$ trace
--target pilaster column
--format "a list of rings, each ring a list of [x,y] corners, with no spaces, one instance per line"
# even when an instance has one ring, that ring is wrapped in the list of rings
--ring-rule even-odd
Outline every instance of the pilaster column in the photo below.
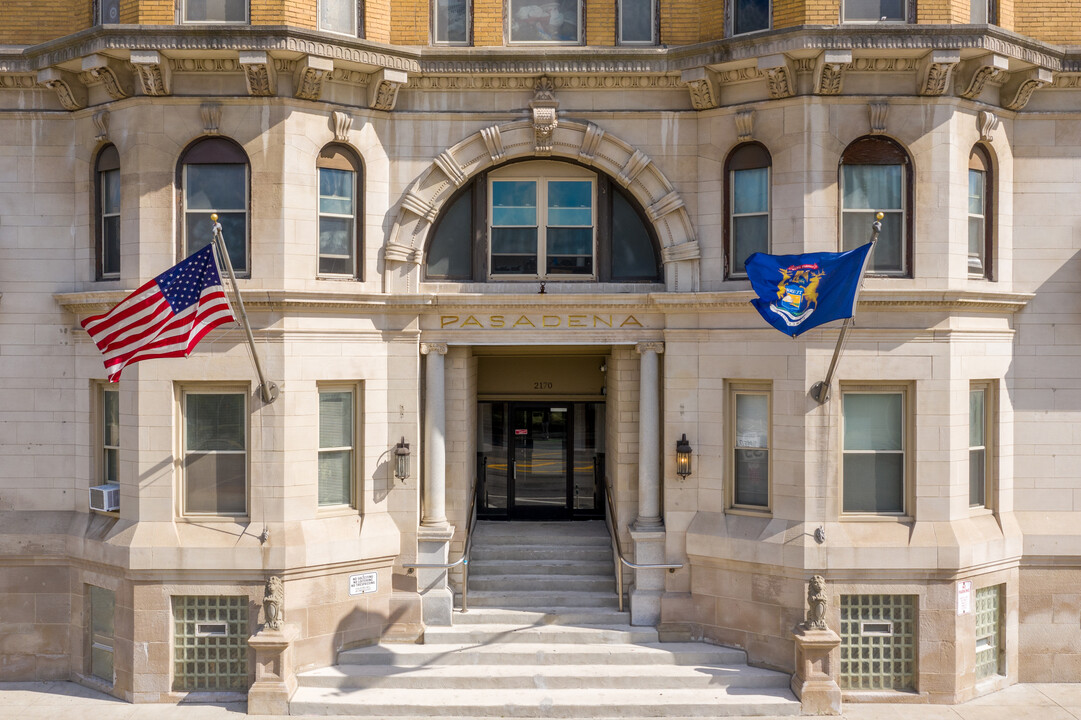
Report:
[[[442,343],[421,343],[420,352],[427,357],[425,371],[425,401],[423,463],[424,470],[421,526],[445,528],[447,524],[445,506],[446,425],[445,408],[445,380],[444,357],[447,352],[447,345]]]
[[[635,526],[636,530],[658,530],[662,528],[660,489],[660,444],[662,439],[660,429],[659,354],[664,352],[664,344],[660,342],[645,342],[636,344],[636,350],[640,355],[639,430],[639,474],[638,479],[639,511]]]

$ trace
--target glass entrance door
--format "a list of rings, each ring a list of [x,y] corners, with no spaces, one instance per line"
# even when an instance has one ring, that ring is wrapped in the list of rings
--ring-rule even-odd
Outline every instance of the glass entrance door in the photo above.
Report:
[[[603,403],[585,402],[481,402],[478,406],[478,511],[483,517],[508,519],[597,517],[603,510],[599,481],[603,470]]]

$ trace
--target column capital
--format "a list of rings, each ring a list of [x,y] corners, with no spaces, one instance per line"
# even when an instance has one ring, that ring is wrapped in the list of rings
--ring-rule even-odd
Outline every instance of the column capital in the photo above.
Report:
[[[420,343],[420,351],[422,355],[436,354],[440,355],[444,355],[448,352],[448,347],[446,343]]]
[[[655,352],[659,354],[664,353],[665,342],[653,341],[651,342],[640,342],[635,345],[635,349],[639,354],[643,354],[647,352]]]

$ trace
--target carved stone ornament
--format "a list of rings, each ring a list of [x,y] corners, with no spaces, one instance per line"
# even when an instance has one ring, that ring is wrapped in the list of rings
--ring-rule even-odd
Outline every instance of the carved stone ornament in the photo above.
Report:
[[[240,51],[239,56],[239,63],[244,72],[249,95],[255,97],[268,97],[276,94],[277,78],[274,60],[264,51]]]
[[[294,76],[294,96],[299,99],[312,100],[320,100],[325,79],[334,69],[333,59],[309,55],[298,60]]]
[[[39,84],[56,92],[59,100],[64,109],[71,111],[82,109],[87,106],[87,96],[86,89],[78,80],[76,74],[57,68],[50,67],[38,71],[37,80]]]
[[[754,110],[744,110],[736,114],[735,118],[735,122],[737,133],[737,137],[740,142],[747,142],[753,140]]]
[[[553,94],[554,87],[550,78],[543,76],[537,82],[534,89],[534,98],[529,104],[532,111],[533,124],[535,137],[535,150],[538,155],[550,155],[552,150],[552,136],[558,124],[557,110],[559,105]]]
[[[826,618],[828,603],[825,579],[820,575],[814,575],[808,583],[807,600],[808,607],[805,621],[802,626],[807,629],[827,630]]]
[[[133,94],[132,80],[130,70],[118,60],[99,54],[93,54],[82,59],[82,71],[94,80],[102,82],[111,99],[117,100],[129,97]]]
[[[222,104],[214,102],[208,102],[200,104],[200,111],[204,132],[210,135],[214,135],[218,134],[222,115]]]
[[[995,54],[990,54],[964,64],[963,74],[959,75],[957,86],[960,90],[959,95],[966,99],[975,99],[982,93],[987,82],[1000,83],[1006,79],[1009,65],[1008,58]]]
[[[283,607],[284,603],[284,585],[282,579],[277,576],[270,576],[266,582],[263,601],[264,613],[266,621],[266,627],[271,630],[280,630],[284,619]]]
[[[155,50],[132,50],[129,61],[135,69],[142,94],[149,96],[166,96],[171,94],[171,69],[167,59]]]
[[[977,115],[977,125],[981,140],[985,142],[992,142],[991,133],[998,124],[998,118],[993,112],[986,110],[982,110]]]
[[[918,77],[918,94],[922,96],[940,96],[945,94],[949,86],[952,74],[954,69],[960,61],[960,51],[937,50],[928,54],[922,61]]]
[[[872,134],[881,134],[886,132],[889,106],[886,102],[868,103],[870,130]]]
[[[446,355],[449,346],[445,343],[420,343],[420,351],[422,355],[436,354],[441,355]]]
[[[665,349],[665,343],[658,341],[636,342],[635,349],[638,354],[643,354],[647,352],[654,352],[658,354],[663,354]]]
[[[339,111],[333,111],[331,118],[331,122],[335,141],[342,143],[347,141],[353,120],[351,116],[346,113]]]
[[[851,50],[836,51],[826,50],[815,60],[814,75],[814,93],[818,95],[839,95],[842,89],[844,70],[852,61],[852,54]]]
[[[390,112],[394,109],[400,88],[408,82],[408,74],[403,71],[385,68],[371,75],[368,88],[368,102],[371,109]]]
[[[698,67],[681,72],[681,80],[688,88],[692,106],[695,110],[706,110],[718,107],[720,103],[720,97],[719,86],[713,73],[704,67]]]
[[[97,131],[95,140],[99,142],[106,141],[108,137],[109,111],[105,110],[101,110],[93,115],[92,119]]]
[[[795,92],[795,70],[790,60],[782,53],[759,58],[757,64],[758,70],[766,74],[768,91],[772,99],[781,99],[793,96]]]
[[[1053,80],[1053,72],[1044,68],[1032,68],[1032,69],[1014,74],[1002,88],[1000,97],[1001,103],[1006,109],[1018,111],[1026,106],[1035,90],[1049,85]]]

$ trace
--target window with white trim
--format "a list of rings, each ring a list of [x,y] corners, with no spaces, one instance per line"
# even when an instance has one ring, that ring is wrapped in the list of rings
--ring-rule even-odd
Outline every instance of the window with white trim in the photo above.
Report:
[[[99,280],[119,279],[120,275],[120,217],[121,191],[119,155],[115,146],[110,144],[101,149],[97,157],[94,188],[96,197],[95,208],[96,220],[95,224],[96,276]]]
[[[868,274],[903,276],[911,275],[911,249],[913,192],[911,165],[907,153],[896,141],[880,136],[865,136],[854,141],[845,149],[841,159],[839,184],[841,195],[841,249],[845,251],[857,248],[869,242],[876,213],[880,211],[884,214],[880,235],[868,265]]]
[[[114,385],[101,385],[100,402],[100,422],[101,455],[100,466],[100,484],[119,484],[119,428],[119,389]]]
[[[656,43],[656,7],[655,0],[619,0],[618,10],[619,14],[619,41],[621,45],[651,45]]]
[[[216,213],[232,266],[238,276],[249,276],[249,226],[248,219],[250,171],[247,156],[237,144],[224,138],[205,138],[190,145],[181,156],[178,173],[183,211],[181,215],[181,235],[184,239],[183,258],[211,243],[213,234],[212,214]]]
[[[906,406],[906,393],[903,389],[889,390],[884,388],[867,390],[845,389],[842,394],[842,412],[843,416],[842,509],[844,513],[866,513],[903,515],[906,511],[906,451],[907,447]]]
[[[978,278],[993,279],[993,175],[990,155],[984,147],[976,144],[970,154],[968,169],[968,270],[970,277]]]
[[[753,142],[739,145],[730,153],[726,161],[726,208],[728,219],[725,229],[726,243],[726,273],[728,277],[746,278],[745,262],[750,255],[756,252],[769,253],[770,245],[771,160],[769,153],[763,145]]]
[[[995,24],[998,22],[997,17],[997,10],[995,0],[971,0],[970,5],[970,23],[975,24]]]
[[[359,17],[360,7],[357,0],[319,0],[318,5],[319,30],[327,31],[355,37],[359,35]]]
[[[767,384],[755,383],[735,383],[730,386],[729,398],[730,418],[730,468],[731,485],[730,506],[737,509],[770,510],[771,395]]]
[[[321,387],[318,394],[319,412],[318,487],[318,506],[355,506],[356,442],[355,418],[356,393],[353,387]]]
[[[508,37],[512,44],[580,44],[582,40],[582,15],[584,3],[580,0],[553,0],[549,2],[538,2],[538,0],[508,0]]]
[[[909,0],[843,0],[843,7],[842,14],[843,22],[908,22],[908,6]]]
[[[215,389],[188,389],[183,392],[182,399],[183,431],[182,448],[183,499],[182,510],[185,515],[221,515],[238,516],[247,514],[248,476],[248,424],[247,393]]]
[[[990,507],[989,496],[993,450],[992,442],[993,436],[993,384],[989,381],[980,381],[971,383],[969,395],[969,503],[971,507]]]
[[[732,34],[736,35],[769,29],[771,25],[771,0],[734,0],[732,6]]]
[[[432,21],[433,28],[432,33],[433,41],[438,44],[459,45],[468,45],[470,41],[471,19],[471,0],[433,0]]]
[[[230,23],[243,24],[248,22],[248,0],[181,0],[181,18],[183,23]]]
[[[357,157],[349,148],[341,145],[331,145],[324,148],[317,159],[319,195],[318,200],[318,272],[319,276],[334,276],[361,279],[361,264],[360,225],[358,221],[363,177]]]

